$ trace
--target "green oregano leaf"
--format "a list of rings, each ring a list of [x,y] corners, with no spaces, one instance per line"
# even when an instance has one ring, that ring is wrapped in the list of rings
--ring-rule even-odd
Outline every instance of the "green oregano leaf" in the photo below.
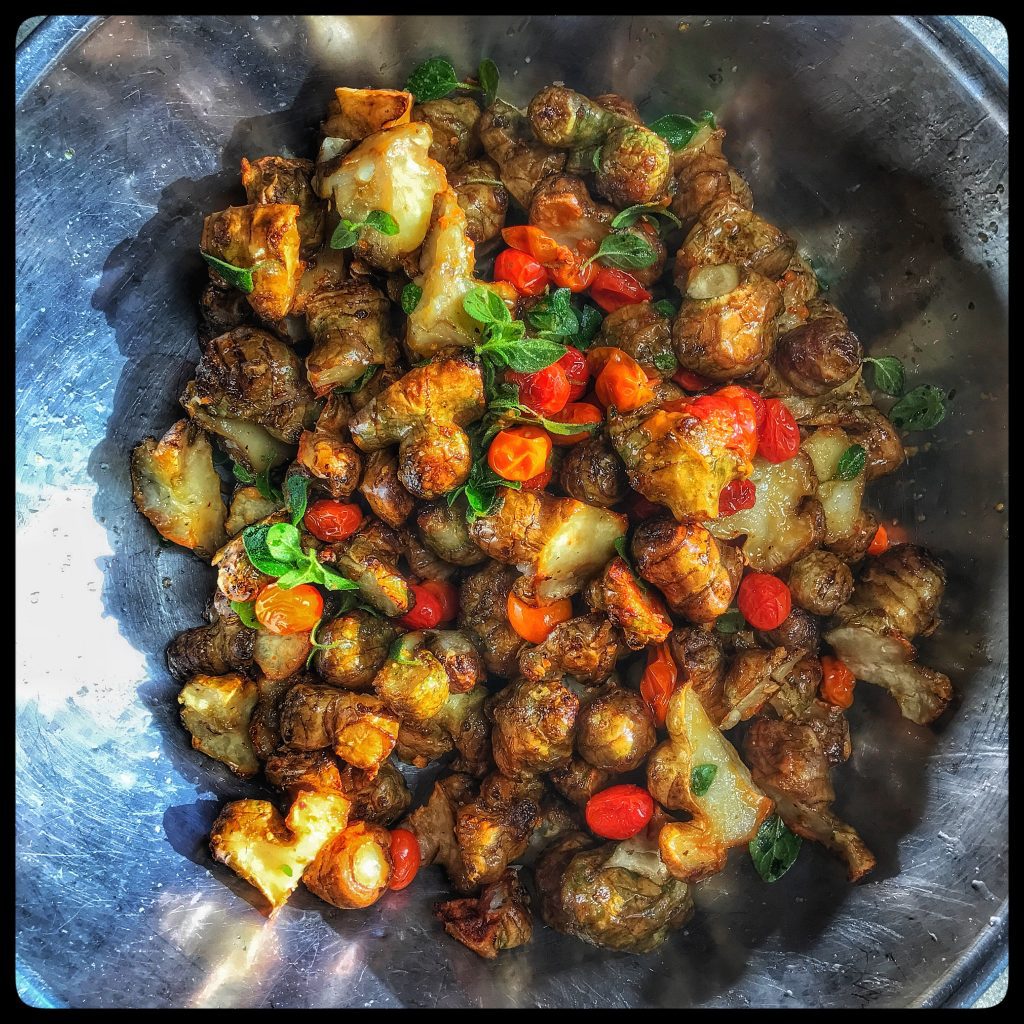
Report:
[[[671,302],[666,299],[664,299],[654,303],[652,308],[661,315],[670,319],[675,316],[678,311],[677,307]]]
[[[239,267],[217,258],[201,250],[201,257],[223,278],[232,286],[247,294],[251,293],[254,289],[253,274],[263,264],[257,264],[248,268]]]
[[[252,630],[258,630],[261,626],[256,618],[254,608],[255,602],[230,601],[230,605],[233,611],[237,614],[243,625]]]
[[[678,362],[674,354],[669,351],[663,351],[655,354],[653,358],[653,363],[658,370],[664,373],[672,373],[678,367]]]
[[[596,252],[584,262],[584,266],[598,260],[608,266],[626,270],[642,268],[654,264],[657,260],[657,255],[652,245],[645,239],[634,233],[623,232],[606,235]]]
[[[402,290],[400,303],[403,310],[407,315],[412,313],[416,308],[422,296],[423,291],[421,287],[413,283],[409,283]]]
[[[358,378],[348,384],[336,386],[333,390],[340,394],[350,394],[360,391],[376,373],[380,368],[380,364],[374,364],[366,369]]]
[[[643,217],[651,217],[660,216],[665,218],[675,227],[680,227],[681,223],[678,217],[669,209],[659,204],[639,204],[622,209],[613,219],[610,226],[614,230],[626,228],[631,226]]]
[[[480,87],[483,92],[484,107],[488,107],[495,102],[500,76],[499,69],[492,59],[486,58],[480,62],[477,75]]]
[[[291,866],[287,864],[281,864],[280,867],[281,872],[290,878],[293,877],[293,870]]]
[[[287,506],[292,518],[292,524],[297,527],[305,514],[308,500],[309,479],[299,474],[293,474],[285,480],[285,497]]]
[[[736,608],[731,608],[716,619],[714,628],[720,633],[725,634],[731,634],[736,633],[744,629],[747,624],[741,612]]]
[[[418,104],[445,97],[460,84],[452,64],[446,58],[436,57],[427,60],[416,67],[410,75],[406,83],[405,89],[412,94]]]
[[[905,385],[905,369],[900,360],[894,357],[865,357],[864,362],[872,365],[874,373],[874,384],[876,388],[886,394],[896,397],[902,396]]]
[[[681,114],[673,114],[665,115],[651,123],[650,128],[665,140],[674,151],[680,150],[686,146],[700,129],[706,125],[715,128],[715,120],[713,114],[709,111],[703,111],[696,120]]]
[[[857,477],[864,469],[866,462],[866,450],[861,444],[855,444],[848,447],[843,453],[838,462],[834,479],[842,481],[850,481]]]
[[[749,844],[750,856],[758,873],[765,882],[773,883],[782,877],[790,868],[797,858],[802,842],[801,838],[789,830],[778,814],[772,814],[761,825],[755,837]]]
[[[271,524],[261,524],[247,527],[243,530],[242,537],[246,554],[253,566],[261,572],[269,576],[278,577],[282,576],[292,568],[290,561],[283,561],[272,556],[267,545],[267,536],[271,528]]]
[[[704,796],[710,788],[717,774],[718,766],[712,763],[705,763],[694,766],[691,772],[690,788],[693,795],[699,797]]]
[[[889,411],[888,417],[896,427],[910,431],[931,429],[943,420],[947,414],[947,396],[942,389],[934,385],[926,384],[918,387],[904,395]]]
[[[393,236],[398,234],[399,230],[399,225],[393,216],[388,212],[381,210],[374,210],[369,213],[363,223],[365,227],[371,228],[387,236]]]

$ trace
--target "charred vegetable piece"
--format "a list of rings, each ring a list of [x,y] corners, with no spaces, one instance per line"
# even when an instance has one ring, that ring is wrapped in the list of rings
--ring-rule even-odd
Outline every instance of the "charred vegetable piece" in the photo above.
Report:
[[[513,585],[518,578],[515,568],[489,560],[486,566],[464,580],[462,585],[459,618],[460,629],[472,639],[481,652],[487,672],[507,679],[517,675],[519,654],[527,642],[509,626],[507,613],[508,597]]]
[[[494,758],[500,770],[510,777],[520,779],[554,769],[569,762],[572,752],[576,718],[580,705],[579,698],[558,680],[535,682],[523,679],[503,690],[491,710],[494,726],[492,736]]]
[[[677,190],[672,202],[672,210],[686,228],[690,226],[703,209],[720,197],[730,195],[744,207],[751,208],[752,200],[750,190],[743,178],[733,169],[722,153],[722,143],[726,134],[723,128],[713,129],[707,126],[695,134],[684,148],[673,155],[673,172],[676,178]]]
[[[494,882],[484,887],[478,897],[450,900],[435,904],[434,914],[442,923],[447,933],[477,954],[487,959],[495,959],[501,950],[514,948],[526,944],[532,938],[532,917],[529,910],[529,895],[519,881],[515,870],[509,868]]]
[[[583,807],[593,795],[606,787],[611,779],[611,773],[595,767],[580,757],[574,757],[569,763],[549,773],[550,782],[565,799],[579,807]]]
[[[449,182],[466,217],[465,233],[474,244],[480,245],[497,237],[504,226],[509,203],[509,192],[501,182],[498,166],[490,159],[482,158],[465,163],[456,173],[449,175]]]
[[[218,607],[216,600],[209,616],[211,624],[187,630],[177,635],[167,647],[166,656],[167,667],[173,677],[182,683],[194,675],[220,676],[235,671],[245,671],[252,661],[256,632],[244,625],[238,615],[224,601],[225,607]]]
[[[250,719],[258,698],[257,685],[238,673],[217,676],[195,675],[183,687],[178,697],[183,725],[191,733],[193,747],[228,766],[235,773],[243,777],[252,777],[260,769],[248,732]]]
[[[341,772],[340,784],[342,790],[352,803],[352,815],[354,819],[389,827],[407,811],[412,801],[412,796],[400,771],[390,762],[385,762],[375,774],[346,765]]]
[[[408,92],[388,89],[368,89],[336,88],[334,100],[329,103],[327,120],[320,125],[325,136],[352,140],[362,140],[377,132],[403,124],[409,124],[413,101],[412,95]]]
[[[672,629],[672,624],[660,599],[636,577],[624,558],[616,557],[609,562],[602,575],[589,586],[586,595],[587,602],[595,611],[604,611],[612,623],[621,628],[626,645],[634,650],[642,650],[650,644],[658,644],[666,640]]]
[[[600,143],[612,130],[630,122],[621,115],[564,86],[551,85],[543,89],[534,96],[529,106],[528,113],[534,133],[541,142],[554,148],[569,149],[580,149]]]
[[[296,223],[300,241],[300,253],[304,259],[314,254],[323,245],[326,206],[313,190],[309,182],[314,170],[313,161],[275,156],[266,156],[251,162],[243,157],[241,167],[242,180],[249,204],[284,204],[298,206],[299,212]]]
[[[611,686],[583,704],[577,717],[576,728],[576,745],[580,756],[596,768],[615,773],[632,771],[640,766],[656,743],[655,723],[645,703],[638,693],[618,686]]]
[[[673,372],[677,362],[672,346],[671,320],[659,313],[649,301],[624,305],[607,315],[601,325],[595,345],[619,348],[638,362],[650,376],[666,376]]]
[[[321,677],[332,685],[355,690],[368,690],[374,678],[383,665],[397,634],[393,625],[385,619],[362,610],[354,610],[322,623],[316,630],[316,652],[313,659],[313,666]]]
[[[391,878],[392,868],[389,833],[385,828],[362,821],[354,821],[322,846],[303,876],[304,885],[315,895],[340,909],[364,909],[376,902],[387,889]]]
[[[487,555],[471,540],[466,519],[466,501],[461,497],[451,505],[443,500],[430,503],[422,507],[416,519],[420,537],[426,546],[438,557],[456,566],[465,567],[476,565],[486,560]]]
[[[474,98],[463,96],[455,96],[417,104],[412,111],[412,120],[424,122],[430,126],[432,134],[429,156],[442,165],[449,176],[480,152],[479,125],[481,110]]]
[[[642,125],[629,124],[612,130],[605,139],[599,152],[595,181],[596,190],[618,208],[653,202],[665,194],[671,171],[671,152],[666,142],[654,132]]]
[[[332,548],[337,569],[358,585],[360,598],[387,617],[395,617],[405,614],[412,604],[412,591],[409,583],[397,566],[403,551],[402,539],[378,520],[367,520],[350,539]]]
[[[571,675],[579,683],[590,684],[604,681],[614,669],[616,661],[622,652],[620,633],[604,615],[593,614],[570,619],[556,626],[541,644],[523,651],[519,659],[520,672],[525,678],[537,681],[561,679],[565,675]]]
[[[625,466],[606,438],[595,436],[572,447],[562,464],[559,475],[560,484],[570,497],[591,505],[609,508],[624,499],[630,490]]]
[[[853,575],[847,565],[837,556],[827,551],[814,551],[794,562],[791,568],[788,583],[794,602],[814,615],[827,616],[834,614],[852,595],[854,587]]]

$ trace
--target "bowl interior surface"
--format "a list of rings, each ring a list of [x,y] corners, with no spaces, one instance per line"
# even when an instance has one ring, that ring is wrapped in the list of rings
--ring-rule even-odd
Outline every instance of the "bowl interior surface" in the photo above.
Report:
[[[19,53],[17,123],[17,937],[19,992],[31,1004],[89,1006],[890,1006],[945,1001],[1004,939],[1007,886],[1007,520],[1007,158],[1006,85],[944,20],[871,18],[248,17],[54,19]],[[313,154],[319,122],[335,85],[400,85],[416,62],[443,52],[466,74],[486,55],[501,67],[501,95],[520,105],[552,79],[590,93],[616,91],[637,100],[645,117],[712,109],[728,131],[726,154],[750,181],[759,211],[795,236],[817,264],[870,355],[893,354],[905,360],[911,384],[934,382],[953,394],[951,417],[935,431],[911,437],[918,450],[905,468],[871,488],[870,501],[940,556],[950,574],[941,631],[922,645],[922,660],[952,676],[960,705],[932,730],[905,722],[888,696],[862,683],[851,718],[855,755],[835,776],[839,809],[880,858],[871,881],[851,889],[839,864],[811,843],[779,884],[763,885],[742,850],[696,894],[697,915],[655,955],[638,957],[598,950],[537,925],[532,944],[487,963],[441,934],[430,907],[447,890],[438,868],[361,914],[337,911],[300,890],[271,925],[249,905],[244,885],[208,856],[205,836],[224,801],[261,792],[190,749],[162,652],[170,637],[201,619],[213,571],[159,539],[131,504],[127,453],[144,435],[160,435],[180,413],[175,401],[198,358],[195,308],[206,272],[197,250],[203,215],[243,201],[238,161],[270,153]]]

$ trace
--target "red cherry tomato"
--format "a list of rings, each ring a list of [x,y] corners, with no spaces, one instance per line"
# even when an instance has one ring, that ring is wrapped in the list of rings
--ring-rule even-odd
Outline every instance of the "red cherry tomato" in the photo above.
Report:
[[[540,295],[550,283],[550,275],[543,265],[531,256],[517,249],[504,249],[496,258],[494,268],[494,276],[497,281],[509,281],[521,295],[532,296]]]
[[[570,263],[552,265],[549,272],[554,283],[559,287],[565,287],[574,293],[582,292],[592,285],[598,274],[598,269],[595,264],[591,263],[585,265],[580,261],[574,261]]]
[[[651,300],[652,296],[632,275],[613,268],[603,268],[596,276],[590,290],[591,297],[597,305],[609,313],[623,306]]]
[[[800,449],[800,437],[799,428],[794,418],[782,401],[773,398],[765,401],[765,420],[758,447],[758,454],[768,461],[774,463],[781,463],[795,456]]]
[[[286,590],[273,583],[262,589],[256,600],[254,610],[258,622],[267,632],[277,635],[283,635],[311,631],[323,614],[324,603],[320,592],[311,584],[301,584]]]
[[[590,378],[590,374],[586,356],[577,348],[570,345],[566,347],[566,354],[558,360],[557,365],[561,366],[570,387],[568,402],[576,402],[585,394]]]
[[[505,372],[506,380],[518,386],[520,403],[542,416],[550,416],[561,411],[570,399],[572,388],[560,361],[531,374],[509,371]]]
[[[438,600],[441,608],[440,624],[453,622],[457,616],[459,608],[459,593],[457,587],[447,581],[439,580],[427,580],[419,585],[421,589],[430,593]]]
[[[392,872],[388,888],[397,891],[405,888],[411,883],[418,871],[421,860],[420,848],[415,835],[409,830],[397,828],[390,831],[390,852],[392,863]]]
[[[737,394],[745,389],[728,387],[707,395],[702,395],[689,401],[683,408],[688,412],[704,421],[712,436],[712,443],[740,452],[744,459],[752,461],[757,449],[755,409],[744,394]]]
[[[837,658],[829,656],[822,656],[820,660],[823,672],[823,677],[819,688],[823,699],[830,704],[847,710],[853,703],[856,679],[853,673],[844,662]]]
[[[325,542],[332,542],[344,540],[356,532],[364,517],[359,505],[326,499],[315,501],[307,510],[304,519],[304,525],[312,535]]]
[[[678,667],[666,642],[658,645],[649,647],[646,667],[640,683],[640,693],[658,726],[664,725],[670,698],[675,689],[678,677]]]
[[[695,392],[702,391],[712,386],[713,381],[695,372],[679,368],[672,376],[672,380],[685,390]]]
[[[646,790],[636,785],[623,784],[611,787],[595,794],[586,804],[585,815],[588,826],[595,834],[607,839],[622,840],[630,838],[640,832],[650,822],[654,809],[654,801]]]
[[[558,624],[569,620],[572,616],[572,601],[567,598],[558,600],[548,604],[539,606],[530,604],[518,597],[514,591],[510,591],[507,600],[507,615],[509,623],[516,633],[532,644],[542,644]]]
[[[549,435],[540,427],[528,425],[520,427],[511,427],[500,431],[491,442],[488,450],[487,461],[492,471],[506,480],[522,482],[532,480],[547,468],[552,452],[552,443]]]
[[[428,629],[436,627],[442,620],[442,605],[437,596],[423,584],[411,584],[410,588],[414,600],[410,609],[398,619],[400,623],[412,629]]]
[[[738,385],[731,385],[735,390],[743,393],[749,400],[754,408],[755,414],[757,435],[760,437],[764,429],[766,418],[766,401],[758,394],[752,390]]]
[[[754,507],[756,500],[756,487],[752,481],[744,479],[738,479],[732,481],[720,491],[718,516],[723,517],[732,515],[739,511]]]
[[[751,572],[742,579],[737,595],[737,606],[748,623],[756,629],[764,631],[776,629],[789,616],[791,609],[791,595],[788,586],[776,576],[767,573]]]
[[[550,466],[549,466],[535,476],[521,483],[521,489],[526,490],[537,491],[544,490],[551,481],[553,476],[553,472]]]

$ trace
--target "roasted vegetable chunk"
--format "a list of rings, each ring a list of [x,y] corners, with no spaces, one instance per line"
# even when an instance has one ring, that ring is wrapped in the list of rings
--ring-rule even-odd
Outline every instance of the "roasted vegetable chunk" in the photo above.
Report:
[[[580,757],[574,757],[569,763],[549,773],[549,780],[559,794],[571,803],[583,808],[591,797],[609,784],[611,773],[595,767]]]
[[[336,88],[334,100],[329,102],[327,120],[320,125],[324,135],[340,139],[361,140],[377,132],[403,124],[409,124],[414,99],[409,92],[387,89],[368,89]]]
[[[572,754],[576,718],[580,705],[580,699],[561,682],[554,680],[538,682],[522,679],[503,690],[491,710],[494,726],[492,733],[493,754],[499,769],[511,778],[520,779],[551,770],[569,762]]]
[[[612,623],[621,628],[626,645],[634,650],[641,650],[650,644],[658,644],[665,641],[672,629],[672,624],[660,599],[636,578],[625,559],[617,556],[609,562],[601,576],[590,584],[586,593],[587,603],[596,611],[604,611]]]
[[[399,446],[399,481],[415,496],[431,500],[461,485],[468,477],[471,461],[469,438],[462,429],[481,417],[486,407],[480,368],[467,358],[442,358],[412,370],[363,407],[349,423],[353,439],[363,451],[373,452],[397,442]]]
[[[255,775],[259,767],[248,732],[250,719],[258,698],[258,688],[249,679],[237,673],[217,676],[195,675],[183,687],[178,697],[183,725],[191,733],[193,747],[226,765],[239,776],[248,777]]]
[[[243,157],[241,167],[242,180],[249,204],[280,204],[293,205],[299,208],[296,224],[300,240],[300,253],[304,259],[314,254],[323,244],[326,209],[324,203],[313,191],[309,181],[314,170],[313,161],[275,156],[266,156],[251,162]]]
[[[640,766],[656,743],[655,723],[643,699],[636,692],[612,685],[582,704],[576,723],[576,744],[579,755],[596,768],[616,773],[629,772]]]
[[[131,470],[134,503],[161,535],[171,541],[194,551],[201,557],[209,559],[227,539],[224,524],[225,510],[220,491],[221,483],[213,465],[212,448],[205,434],[196,424],[184,419],[174,424],[159,442],[147,437],[132,451]]]
[[[483,958],[494,959],[501,950],[513,948],[526,944],[532,938],[532,918],[529,908],[529,895],[519,881],[515,870],[507,868],[499,879],[484,887],[478,896],[435,903],[434,915],[440,920],[448,934]]]
[[[301,239],[298,224],[301,208],[292,204],[266,204],[232,207],[206,217],[200,243],[201,250],[216,259],[234,266],[252,270],[252,291],[247,294],[248,302],[259,317],[265,321],[276,322],[288,315],[304,268],[300,256]],[[210,272],[215,282],[225,286],[228,282],[212,266]]]
[[[258,890],[269,905],[269,916],[273,916],[287,900],[302,879],[304,872],[322,848],[346,827],[350,802],[339,793],[303,791],[297,796],[285,817],[268,801],[246,799],[226,804],[211,829],[210,848],[214,858],[229,867]]]
[[[398,641],[374,680],[374,690],[392,712],[404,722],[423,722],[435,716],[449,696],[448,677],[443,665],[422,645],[425,638],[422,633],[408,633]]]
[[[400,616],[409,610],[412,602],[412,593],[405,577],[396,566],[402,553],[401,539],[377,520],[367,520],[349,540],[331,548],[338,570],[358,585],[360,598],[385,615],[391,617]]]
[[[482,110],[473,98],[464,96],[455,96],[426,102],[414,106],[411,116],[412,121],[426,122],[431,128],[432,140],[429,150],[430,157],[442,165],[449,175],[478,153],[481,149],[478,128]]]
[[[482,563],[487,557],[471,539],[466,518],[466,500],[460,497],[452,506],[444,500],[433,502],[422,507],[416,519],[422,541],[437,557],[456,566],[467,567]]]
[[[371,510],[376,516],[388,525],[394,528],[400,527],[412,513],[416,504],[415,500],[400,482],[398,474],[398,460],[392,452],[382,450],[372,453],[366,463],[366,470],[359,488]]]
[[[627,118],[564,86],[551,85],[538,92],[530,102],[528,113],[533,132],[542,143],[555,148],[580,149],[598,144],[614,129],[630,122]]]
[[[313,660],[313,666],[321,677],[332,685],[354,690],[367,690],[384,663],[397,633],[390,621],[362,610],[354,610],[322,623],[317,630],[317,650]]]
[[[824,512],[824,533],[822,539],[825,544],[830,545],[848,537],[854,532],[860,512],[865,484],[864,474],[860,473],[851,480],[838,479],[837,474],[840,459],[854,442],[840,427],[821,427],[808,437],[802,444],[803,452],[810,457],[818,483],[816,494]]]
[[[538,228],[561,245],[565,246],[582,256],[591,255],[610,232],[610,225],[616,214],[614,207],[593,200],[583,181],[574,175],[558,174],[543,179],[534,192],[529,211],[529,223]]]
[[[462,585],[459,618],[459,627],[474,641],[481,652],[488,672],[508,679],[517,674],[519,653],[527,643],[509,624],[507,614],[508,596],[518,576],[514,568],[490,560],[485,567],[465,579]]]
[[[412,796],[400,771],[390,761],[384,763],[375,774],[347,765],[341,771],[341,788],[352,804],[351,815],[355,819],[389,827],[406,812],[412,801]]]
[[[504,226],[510,198],[507,189],[501,184],[497,165],[491,159],[483,158],[463,164],[455,174],[449,174],[449,182],[466,217],[465,234],[478,246],[497,237]]]
[[[844,316],[825,315],[810,319],[779,337],[773,361],[776,368],[798,392],[809,395],[822,395],[849,381],[860,368],[863,354],[861,345],[855,334],[849,329]]]
[[[670,179],[671,167],[671,151],[667,143],[653,131],[642,125],[628,124],[610,131],[601,147],[597,161],[595,184],[597,192],[619,208],[652,202],[664,195]]]
[[[251,485],[237,486],[231,498],[229,511],[225,524],[228,535],[234,537],[247,526],[258,522],[275,511],[280,507],[280,502],[263,496],[257,487]]]
[[[836,555],[827,551],[817,550],[795,561],[791,567],[788,584],[794,602],[806,611],[819,616],[833,615],[852,595],[854,587],[853,575],[847,565]]]
[[[752,207],[752,200],[749,188],[744,180],[731,166],[722,153],[722,145],[726,132],[720,128],[713,130],[708,126],[696,133],[682,150],[673,154],[673,172],[676,176],[677,188],[672,204],[672,210],[685,227],[689,227],[705,207],[721,197],[730,195],[744,207]]]
[[[266,778],[269,784],[294,798],[303,790],[322,790],[334,792],[344,792],[337,760],[327,751],[296,751],[282,746],[267,758],[264,767]]]
[[[210,624],[187,630],[177,635],[167,647],[166,658],[168,669],[174,678],[182,683],[196,674],[218,676],[234,671],[244,671],[251,663],[256,632],[244,626],[238,616],[228,607],[220,607],[216,600],[209,614]]]
[[[619,348],[641,364],[648,376],[665,376],[665,366],[674,367],[676,362],[672,344],[671,321],[656,310],[649,301],[625,305],[609,313],[602,322],[595,345]]]
[[[598,436],[574,445],[563,462],[559,472],[560,483],[569,496],[587,504],[609,508],[625,498],[629,490],[628,476],[622,461],[607,440]]]
[[[323,846],[303,876],[306,887],[318,897],[340,909],[364,909],[376,902],[387,889],[392,873],[389,832],[381,826],[361,821],[354,821]]]
[[[622,651],[620,633],[604,615],[592,614],[571,619],[556,626],[546,640],[538,646],[524,650],[519,659],[520,672],[525,678],[537,681],[559,679],[564,675],[571,675],[580,683],[589,684],[603,682],[614,669],[616,661]]]

